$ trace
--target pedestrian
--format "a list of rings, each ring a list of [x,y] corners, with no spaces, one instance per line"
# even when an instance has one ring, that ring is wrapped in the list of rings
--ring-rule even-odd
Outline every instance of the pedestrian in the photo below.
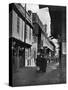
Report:
[[[37,67],[37,71],[44,72],[46,72],[47,62],[46,58],[45,58],[43,54],[42,56],[39,52],[37,55],[36,63]]]
[[[40,71],[41,69],[41,55],[39,51],[37,54],[36,64],[37,66],[37,71]]]
[[[44,54],[41,58],[42,62],[41,64],[41,68],[42,72],[46,72],[47,62],[46,57],[45,59]]]

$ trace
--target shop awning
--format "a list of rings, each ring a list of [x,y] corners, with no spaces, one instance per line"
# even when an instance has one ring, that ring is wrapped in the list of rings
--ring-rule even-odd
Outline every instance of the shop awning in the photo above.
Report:
[[[54,49],[53,45],[46,39],[45,40],[43,46],[44,47],[46,47],[53,51]]]
[[[10,38],[9,39],[10,44],[11,43],[15,41],[16,42],[16,46],[21,46],[22,47],[29,48],[33,45],[23,42],[22,41],[12,37]]]

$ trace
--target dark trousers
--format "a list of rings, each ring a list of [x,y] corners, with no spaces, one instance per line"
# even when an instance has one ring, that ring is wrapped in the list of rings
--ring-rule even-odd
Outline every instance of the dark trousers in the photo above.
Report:
[[[47,62],[42,62],[40,66],[40,71],[45,72],[46,72]]]

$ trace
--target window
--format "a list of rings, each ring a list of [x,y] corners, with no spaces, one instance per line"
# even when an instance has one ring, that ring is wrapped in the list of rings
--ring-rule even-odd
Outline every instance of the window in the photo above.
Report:
[[[20,19],[18,15],[17,17],[17,33],[19,34],[20,23]]]
[[[25,27],[24,29],[25,23],[22,19],[22,39],[24,43],[24,31]]]
[[[26,38],[25,36],[26,40],[28,37],[28,26],[26,24],[26,30],[25,34]]]
[[[29,26],[29,39],[31,42],[31,28]]]
[[[26,38],[26,42],[29,43],[29,27],[30,26],[26,25],[26,36],[25,34]]]

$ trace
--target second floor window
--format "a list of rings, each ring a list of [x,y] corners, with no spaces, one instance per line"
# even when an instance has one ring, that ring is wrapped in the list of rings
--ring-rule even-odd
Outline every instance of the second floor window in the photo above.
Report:
[[[18,15],[17,17],[17,33],[19,34],[20,23],[20,19]]]
[[[31,28],[29,26],[29,39],[31,42]]]
[[[26,24],[25,28],[26,27],[25,31],[26,29],[25,34],[25,39],[29,38],[28,37],[28,26]]]

